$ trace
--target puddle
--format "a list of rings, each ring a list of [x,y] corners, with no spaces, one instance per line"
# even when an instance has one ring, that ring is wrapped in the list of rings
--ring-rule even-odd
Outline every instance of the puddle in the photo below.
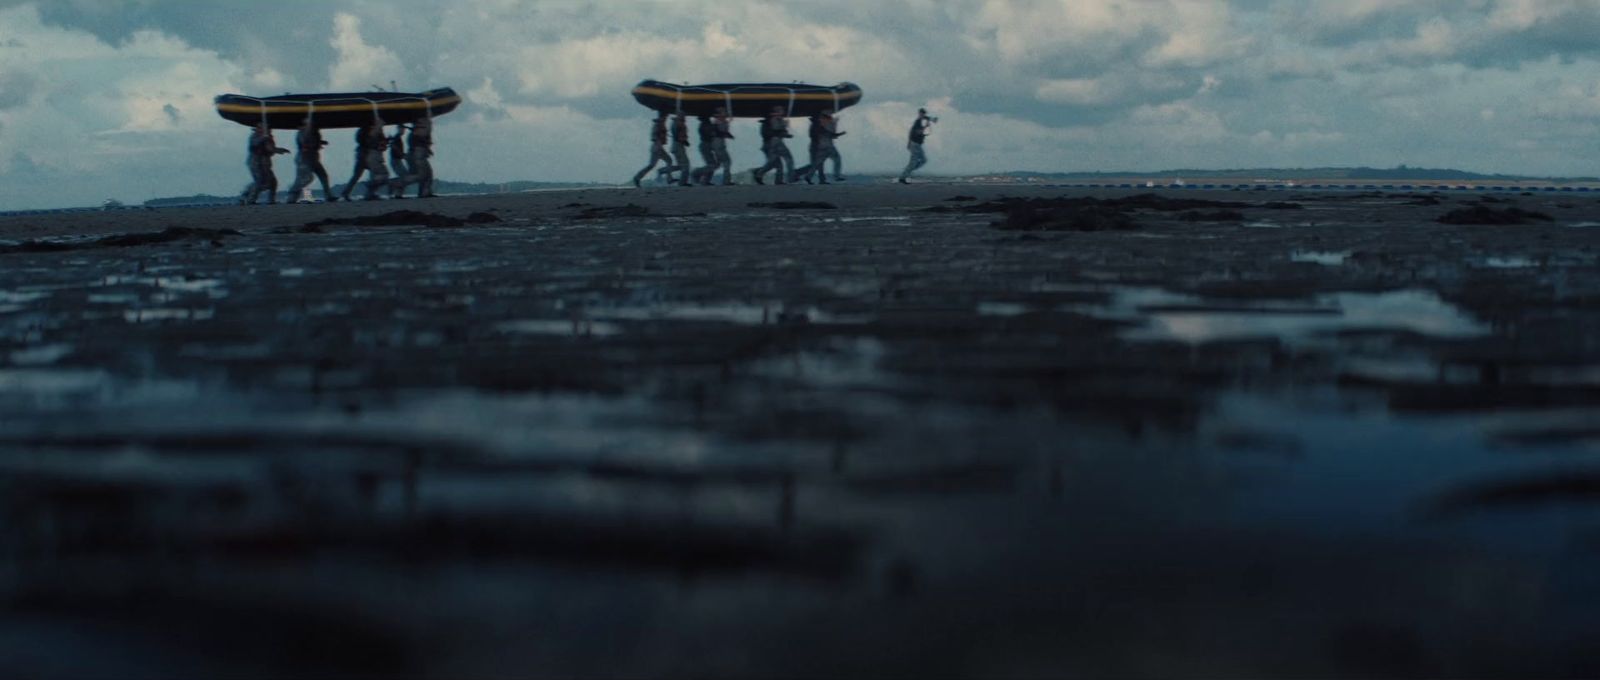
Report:
[[[118,293],[116,294],[91,294],[86,297],[88,303],[95,304],[129,305],[138,303],[141,299],[139,295],[134,293]]]
[[[1482,382],[1482,373],[1474,367],[1457,365],[1442,365],[1429,357],[1383,357],[1362,356],[1345,358],[1341,361],[1344,371],[1351,375],[1383,381],[1449,385],[1472,385]]]
[[[1587,222],[1582,222],[1572,223],[1567,226],[1573,228],[1593,228],[1600,227],[1600,222]]]
[[[1459,486],[1500,479],[1514,479],[1539,466],[1537,461],[1528,466],[1496,445],[1493,435],[1498,429],[1521,420],[1513,413],[1486,420],[1478,416],[1422,419],[1395,417],[1382,408],[1364,408],[1331,392],[1285,398],[1241,394],[1224,397],[1209,427],[1232,427],[1238,424],[1267,424],[1293,432],[1303,446],[1298,458],[1274,471],[1270,480],[1240,497],[1236,510],[1249,520],[1295,526],[1310,522],[1341,526],[1345,531],[1468,537],[1532,550],[1557,551],[1566,549],[1570,535],[1600,514],[1594,507],[1552,505],[1520,512],[1487,512],[1450,522],[1426,522],[1421,514],[1431,500],[1443,497]]]
[[[180,357],[220,361],[235,360],[251,360],[269,358],[272,354],[275,348],[266,342],[257,344],[214,346],[200,345],[186,345],[180,351]]]
[[[21,350],[15,350],[10,353],[10,361],[14,364],[20,366],[45,366],[53,364],[72,353],[75,348],[69,344],[52,344]]]
[[[910,222],[914,219],[909,216],[880,216],[876,217],[848,217],[823,219],[817,221],[825,223],[849,223],[872,222],[885,222],[906,223]]]
[[[1242,226],[1249,228],[1272,229],[1277,229],[1284,228],[1285,225],[1279,223],[1268,221],[1257,221],[1253,222],[1247,222]]]
[[[789,309],[780,303],[762,305],[742,303],[723,303],[708,305],[591,307],[584,309],[587,317],[600,320],[718,322],[739,325],[762,325],[801,322],[847,323],[852,321],[823,313],[812,307]]]
[[[879,369],[879,364],[887,354],[887,349],[883,342],[874,338],[853,338],[835,337],[829,339],[822,347],[756,361],[747,367],[751,374],[778,377],[800,381],[813,388],[847,389],[879,387],[897,382],[896,378]]]
[[[21,292],[13,292],[0,290],[0,304],[11,304],[15,305],[33,302],[50,297],[50,293],[41,291]]]
[[[1555,386],[1600,386],[1600,365],[1589,366],[1565,367],[1558,368],[1550,367],[1536,367],[1510,371],[1513,376],[1520,376],[1526,383]]]
[[[1377,329],[1414,332],[1440,338],[1467,338],[1489,334],[1489,327],[1447,303],[1432,291],[1408,290],[1383,293],[1341,293],[1319,296],[1309,303],[1282,308],[1281,303],[1252,303],[1243,308],[1237,304],[1215,305],[1215,311],[1205,307],[1215,304],[1199,297],[1146,288],[1114,289],[1108,305],[1077,309],[1103,318],[1144,321],[1146,325],[1124,332],[1125,339],[1159,341],[1174,340],[1196,344],[1254,338],[1275,338],[1288,342],[1303,342],[1331,332],[1349,329]],[[1162,307],[1181,308],[1162,311]]]
[[[1311,263],[1329,266],[1342,266],[1352,254],[1351,252],[1297,251],[1291,254],[1290,261],[1298,263]]]
[[[161,288],[189,292],[207,292],[221,287],[224,282],[218,279],[159,278],[154,280],[154,285]]]
[[[304,268],[288,268],[279,270],[279,276],[283,278],[300,278],[304,276],[305,272]]]
[[[1528,268],[1538,267],[1539,263],[1532,259],[1527,257],[1489,257],[1482,261],[1483,266],[1490,268],[1505,269]]]
[[[56,396],[96,391],[110,386],[111,378],[107,372],[95,370],[58,370],[30,368],[26,369],[0,369],[0,395],[15,394]]]
[[[534,335],[589,337],[611,337],[623,334],[623,327],[618,324],[585,320],[584,321],[528,319],[505,322],[495,325],[496,329],[504,333]]]
[[[1034,309],[1028,305],[1017,303],[988,302],[982,302],[977,305],[977,312],[980,316],[1001,317],[1016,317],[1030,312]]]
[[[143,323],[176,320],[194,321],[214,319],[215,309],[150,308],[137,310],[124,310],[123,315],[124,320],[129,323]]]

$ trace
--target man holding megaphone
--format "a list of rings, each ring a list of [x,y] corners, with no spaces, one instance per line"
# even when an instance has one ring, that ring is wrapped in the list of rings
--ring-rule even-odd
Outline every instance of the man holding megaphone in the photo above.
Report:
[[[925,108],[919,108],[917,120],[911,126],[907,148],[910,153],[910,161],[898,181],[902,184],[909,184],[908,177],[915,171],[927,164],[927,160],[923,146],[927,135],[930,131],[933,124],[937,122],[937,118],[929,116]]]

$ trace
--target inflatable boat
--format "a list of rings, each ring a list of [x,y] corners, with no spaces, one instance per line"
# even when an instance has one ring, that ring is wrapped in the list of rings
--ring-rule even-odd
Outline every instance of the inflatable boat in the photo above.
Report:
[[[418,93],[377,92],[365,93],[294,94],[260,98],[234,94],[224,94],[215,99],[216,110],[222,118],[251,127],[265,119],[273,129],[299,129],[310,116],[322,129],[360,127],[379,119],[386,124],[407,124],[426,117],[444,115],[456,109],[463,100],[449,87]]]
[[[832,86],[823,86],[804,84],[717,84],[686,86],[647,80],[638,84],[633,90],[633,96],[641,104],[657,112],[676,113],[681,112],[691,116],[711,116],[719,106],[727,108],[733,117],[750,118],[764,118],[774,106],[783,107],[789,117],[803,117],[826,111],[838,111],[860,102],[863,95],[861,88],[851,82]]]

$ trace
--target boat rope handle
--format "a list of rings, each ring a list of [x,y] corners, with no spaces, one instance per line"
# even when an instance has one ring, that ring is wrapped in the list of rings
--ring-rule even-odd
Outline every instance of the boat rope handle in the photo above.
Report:
[[[270,130],[270,125],[267,112],[267,103],[263,100],[257,100],[260,106],[261,118],[261,123],[268,125]]]
[[[792,117],[793,115],[797,93],[793,88],[789,88],[789,100],[787,112],[787,117]]]
[[[315,124],[315,111],[316,103],[315,99],[308,100],[308,105],[307,122],[313,125]]]

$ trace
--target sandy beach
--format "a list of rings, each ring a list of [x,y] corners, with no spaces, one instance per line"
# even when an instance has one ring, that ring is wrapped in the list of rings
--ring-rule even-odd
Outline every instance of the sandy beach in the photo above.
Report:
[[[912,185],[603,189],[363,203],[113,211],[0,217],[0,663],[28,677],[271,677],[315,671],[373,677],[553,676],[832,677],[1520,677],[1600,675],[1600,202],[1586,194],[1101,190],[930,182]],[[70,659],[42,652],[71,644],[98,651]]]

